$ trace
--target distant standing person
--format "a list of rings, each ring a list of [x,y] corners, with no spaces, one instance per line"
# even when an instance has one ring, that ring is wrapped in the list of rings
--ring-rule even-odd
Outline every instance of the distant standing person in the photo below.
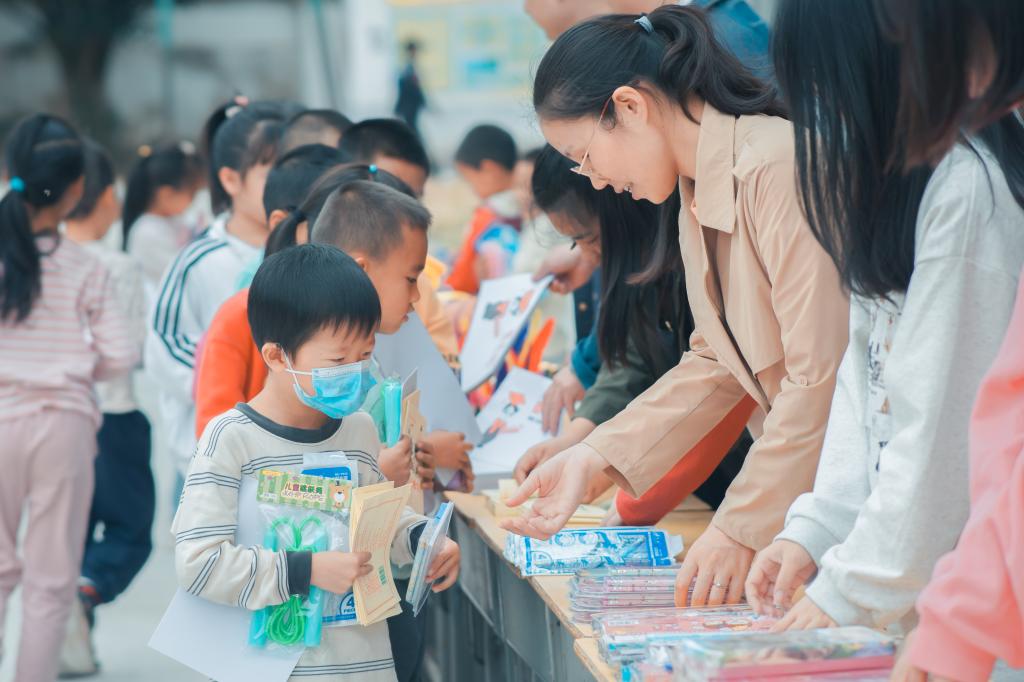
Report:
[[[418,119],[421,110],[426,107],[426,99],[416,68],[416,59],[419,49],[419,43],[414,40],[410,40],[405,43],[404,48],[407,62],[399,77],[398,88],[398,97],[395,107],[395,114],[402,119],[419,134]]]

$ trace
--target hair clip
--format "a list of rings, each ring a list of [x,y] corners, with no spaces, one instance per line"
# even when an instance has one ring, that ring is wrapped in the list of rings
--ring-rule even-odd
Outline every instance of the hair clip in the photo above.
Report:
[[[43,193],[44,197],[49,198],[51,195],[51,190],[47,188],[43,188]]]
[[[190,156],[196,154],[196,147],[191,141],[183,140],[178,143],[178,148],[180,152],[186,155]]]
[[[225,118],[229,119],[233,117],[243,110],[243,106],[238,104],[233,104],[225,110]]]
[[[641,14],[640,17],[634,20],[634,23],[640,25],[644,30],[647,34],[651,34],[655,31],[652,23],[647,14]]]
[[[150,145],[145,144],[138,146],[137,152],[138,156],[142,158],[148,158],[152,153],[152,149]]]
[[[376,177],[378,173],[378,168],[376,164],[372,164],[368,166],[368,171],[372,177]]]
[[[15,176],[10,178],[9,183],[9,187],[11,191],[18,192],[25,192],[25,182],[19,177]]]

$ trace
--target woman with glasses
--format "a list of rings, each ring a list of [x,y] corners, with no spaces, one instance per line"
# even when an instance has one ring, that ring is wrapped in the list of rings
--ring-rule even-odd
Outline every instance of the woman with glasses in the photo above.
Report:
[[[678,238],[695,326],[689,350],[675,367],[617,416],[599,427],[588,438],[535,468],[510,503],[519,503],[536,490],[541,497],[522,517],[504,522],[508,530],[543,538],[561,529],[583,496],[590,476],[603,470],[635,497],[648,490],[748,395],[758,404],[749,427],[756,440],[709,528],[690,549],[677,581],[677,601],[683,602],[694,577],[692,605],[738,602],[755,552],[768,545],[783,526],[785,512],[796,497],[812,488],[840,360],[846,346],[849,309],[835,265],[813,236],[802,212],[795,179],[793,131],[772,89],[751,75],[716,39],[702,11],[690,7],[664,6],[648,15],[613,15],[578,24],[560,37],[541,61],[535,81],[534,103],[545,138],[599,189],[608,187],[663,206],[663,225],[653,251],[657,257],[640,279],[657,277],[669,263],[659,259]]]

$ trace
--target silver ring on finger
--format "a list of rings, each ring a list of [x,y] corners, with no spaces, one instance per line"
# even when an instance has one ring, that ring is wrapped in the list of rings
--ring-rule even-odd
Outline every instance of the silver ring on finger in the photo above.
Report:
[[[722,590],[726,590],[728,589],[728,585],[727,583],[723,584],[724,583],[717,581],[719,580],[714,580],[712,584],[713,588],[721,589]]]

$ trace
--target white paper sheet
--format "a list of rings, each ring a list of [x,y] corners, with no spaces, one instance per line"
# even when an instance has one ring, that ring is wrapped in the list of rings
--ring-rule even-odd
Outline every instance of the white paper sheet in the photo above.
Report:
[[[549,437],[543,433],[540,408],[544,393],[552,381],[546,377],[515,367],[506,377],[477,418],[480,429],[484,434],[480,444],[470,455],[476,477],[476,488],[480,490],[497,487],[498,480],[511,477],[516,463],[526,450]]]
[[[230,606],[216,604],[179,589],[150,640],[149,647],[219,682],[285,682],[290,676],[302,654],[302,649],[290,652],[270,649],[261,650],[247,646],[252,611]],[[243,476],[239,492],[239,523],[236,539],[237,544],[245,546],[262,544],[262,522],[256,499],[256,479],[252,476]]]
[[[417,372],[416,383],[421,392],[420,411],[427,420],[429,430],[444,430],[464,433],[467,441],[475,443],[480,440],[481,434],[474,416],[474,411],[460,387],[458,380],[435,346],[422,322],[415,314],[411,314],[408,320],[396,334],[386,335],[378,334],[374,354],[385,376],[396,374],[401,377],[409,377],[413,372]]]
[[[529,320],[538,303],[553,279],[551,275],[535,283],[530,273],[485,281],[481,284],[469,329],[461,351],[460,360],[462,368],[461,383],[463,390],[468,392],[478,387],[497,372],[518,335]]]

